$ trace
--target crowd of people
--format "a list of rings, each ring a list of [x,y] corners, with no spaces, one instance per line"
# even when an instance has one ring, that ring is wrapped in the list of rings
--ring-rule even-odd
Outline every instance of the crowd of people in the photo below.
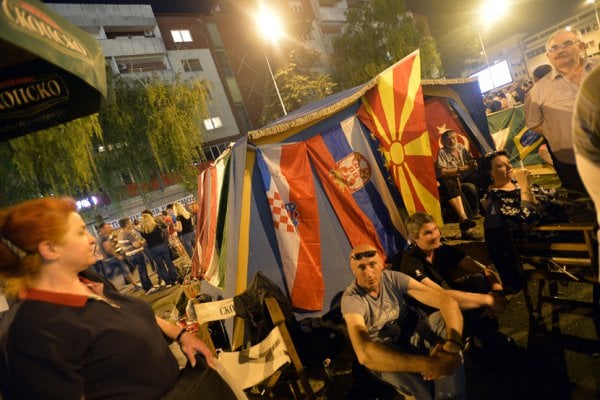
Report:
[[[135,290],[143,289],[146,295],[154,293],[162,287],[169,288],[183,281],[173,261],[180,256],[186,256],[191,259],[193,252],[195,232],[193,215],[182,205],[178,203],[170,204],[162,212],[155,216],[147,209],[141,212],[139,221],[135,219],[125,218],[119,220],[119,229],[114,231],[111,225],[104,222],[97,226],[98,235],[97,242],[98,260],[95,265],[97,272],[109,279],[122,274],[125,284],[132,284]],[[158,277],[157,284],[152,283],[148,273],[148,265]],[[134,282],[132,273],[136,269],[138,273],[140,284]]]
[[[175,399],[179,398],[232,399],[237,396],[211,367],[214,358],[204,343],[193,334],[154,315],[148,302],[121,294],[106,278],[113,271],[122,275],[125,283],[136,285],[131,268],[137,269],[141,288],[149,295],[155,290],[146,267],[151,263],[166,286],[182,282],[169,251],[169,239],[176,232],[188,257],[193,257],[193,216],[178,202],[157,217],[145,209],[138,224],[128,218],[119,220],[120,231],[113,233],[111,224],[100,224],[98,239],[89,233],[72,199],[54,197],[30,200],[0,211],[0,276],[12,307],[0,321],[0,391],[7,400],[37,398]],[[505,266],[498,244],[505,241],[499,229],[510,225],[537,224],[569,217],[556,211],[555,192],[532,184],[528,170],[514,168],[503,150],[486,155],[479,166],[457,141],[455,131],[446,131],[436,165],[439,179],[458,217],[462,237],[470,240],[475,223],[465,209],[469,201],[461,197],[469,188],[468,174],[477,171],[483,180],[484,230],[493,267],[482,264],[453,246],[442,244],[440,230],[432,216],[422,213],[411,214],[406,223],[410,246],[394,257],[383,254],[375,243],[358,244],[349,253],[349,266],[354,278],[342,295],[341,308],[350,340],[359,363],[380,379],[393,385],[399,393],[420,399],[466,398],[463,352],[469,339],[476,338],[484,348],[497,355],[515,350],[514,340],[501,333],[496,316],[506,309],[506,292],[519,290],[519,277]],[[597,208],[600,204],[599,190],[593,179],[600,166],[600,74],[595,61],[581,58],[582,43],[577,33],[565,30],[553,33],[546,46],[551,70],[532,86],[523,87],[517,100],[525,103],[528,125],[542,133],[549,143],[563,187],[591,195]],[[167,344],[177,342],[192,365],[181,371]],[[479,209],[479,198],[472,207]]]

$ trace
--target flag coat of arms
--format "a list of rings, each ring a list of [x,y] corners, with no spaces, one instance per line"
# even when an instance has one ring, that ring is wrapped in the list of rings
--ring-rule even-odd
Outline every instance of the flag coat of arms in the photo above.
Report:
[[[419,211],[431,214],[439,225],[443,223],[440,208],[436,177],[425,116],[424,102],[421,85],[419,52],[417,50],[380,74],[376,86],[368,91],[362,98],[362,104],[358,111],[359,118],[365,124],[378,140],[394,182],[401,194],[404,205],[409,214]]]
[[[293,306],[305,310],[317,311],[322,309],[324,294],[324,283],[322,274],[319,217],[313,176],[305,142],[298,143],[264,146],[257,150],[257,161],[272,217],[287,287]]]
[[[351,117],[308,141],[309,155],[316,172],[350,243],[353,247],[360,244],[370,243],[380,247],[385,254],[393,254],[403,249],[406,243],[404,237],[406,232],[397,206],[390,192],[385,179],[379,168],[359,121],[356,117]]]

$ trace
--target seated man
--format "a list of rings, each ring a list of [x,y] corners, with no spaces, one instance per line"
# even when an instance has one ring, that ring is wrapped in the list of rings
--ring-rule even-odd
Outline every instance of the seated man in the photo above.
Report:
[[[463,179],[467,174],[473,172],[477,167],[476,162],[462,144],[458,143],[456,131],[448,130],[442,133],[441,139],[443,147],[439,150],[436,161],[436,168],[441,187],[440,188],[447,196],[448,202],[459,218],[459,224],[462,238],[466,240],[471,240],[476,239],[469,230],[477,225],[469,218],[477,212],[479,203],[476,186],[472,183],[467,182]],[[468,204],[463,203],[463,190],[468,200]]]
[[[434,290],[399,272],[384,270],[382,257],[373,245],[365,244],[354,248],[350,255],[350,268],[356,280],[344,291],[341,302],[342,313],[346,322],[350,339],[359,362],[367,368],[371,373],[394,386],[399,393],[420,399],[465,398],[464,369],[460,352],[462,348],[462,317],[457,302],[442,291]],[[407,301],[412,299],[439,310],[419,320],[411,320]]]
[[[503,288],[495,271],[482,265],[454,247],[440,243],[440,232],[434,220],[430,215],[423,213],[416,213],[409,217],[406,223],[406,228],[412,244],[403,254],[399,270],[414,278],[426,286],[444,292],[459,303],[464,312],[465,328],[465,335],[474,336],[480,340],[483,347],[491,351],[502,352],[514,348],[513,341],[497,330],[499,327],[495,314],[505,310],[507,303],[503,295]]]

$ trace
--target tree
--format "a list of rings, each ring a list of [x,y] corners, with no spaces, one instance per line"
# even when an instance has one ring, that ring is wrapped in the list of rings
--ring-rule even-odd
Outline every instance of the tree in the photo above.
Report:
[[[128,173],[138,185],[139,192],[142,196],[151,190],[150,182],[154,179],[161,180],[161,173],[178,177],[189,192],[195,190],[197,183],[197,170],[195,165],[204,159],[201,149],[202,141],[202,121],[206,116],[208,93],[204,82],[199,80],[184,82],[177,79],[167,81],[154,77],[128,82],[114,77],[112,84],[116,99],[97,114],[11,140],[0,144],[0,205],[7,205],[29,198],[48,195],[68,195],[78,198],[103,189],[117,202],[127,196],[119,175]]]
[[[58,194],[80,197],[84,193],[97,187],[95,176],[97,172],[93,158],[93,140],[100,135],[101,131],[96,114],[88,117],[78,119],[70,122],[14,139],[4,143],[0,146],[2,157],[0,166],[3,179],[0,198],[0,202],[4,205],[39,196]]]
[[[127,81],[115,76],[116,102],[101,113],[101,121],[104,134],[101,145],[106,151],[98,155],[100,165],[102,185],[110,192],[123,199],[126,194],[114,175],[122,174],[130,176],[137,185],[139,194],[143,195],[150,190],[149,183],[154,179],[161,181],[161,174],[170,174],[178,176],[187,190],[192,191],[196,189],[198,172],[194,164],[204,161],[204,156],[200,149],[202,144],[202,121],[207,115],[207,104],[208,92],[204,81],[194,80],[184,82],[176,78],[170,81],[154,76],[141,80]]]
[[[472,13],[465,12],[464,10],[474,9],[472,0],[458,0],[451,2],[444,0],[436,0],[434,6],[438,11],[441,16],[432,21],[432,31],[437,40],[438,45],[441,55],[445,76],[450,78],[461,77],[466,69],[474,65],[481,64],[481,48],[478,36],[477,27],[477,16]]]
[[[300,49],[294,49],[290,54],[286,64],[277,70],[274,75],[287,112],[292,111],[312,102],[322,99],[333,93],[338,85],[328,75],[317,73],[310,69],[316,62],[318,58],[318,54]],[[265,124],[283,115],[283,111],[271,79],[267,80],[267,89],[264,91],[270,94],[266,102],[261,115],[261,124]]]
[[[421,48],[422,65],[422,77],[436,78],[441,73],[441,64],[436,48],[434,39],[425,35],[412,16],[408,14],[404,0],[375,0],[370,2],[362,2],[355,7],[349,9],[346,15],[347,21],[345,30],[339,37],[334,40],[334,62],[336,73],[336,79],[345,88],[351,87],[364,83],[400,59],[417,49]]]

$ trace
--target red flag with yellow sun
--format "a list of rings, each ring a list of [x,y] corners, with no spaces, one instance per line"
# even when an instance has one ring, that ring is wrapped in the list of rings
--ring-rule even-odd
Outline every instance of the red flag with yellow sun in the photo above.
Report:
[[[433,216],[440,227],[443,223],[437,188],[437,182],[425,116],[425,109],[421,85],[419,52],[415,51],[377,76],[377,85],[366,92],[362,99],[362,104],[358,111],[358,116],[378,140],[388,168],[396,186],[399,190],[408,213],[425,212]]]

